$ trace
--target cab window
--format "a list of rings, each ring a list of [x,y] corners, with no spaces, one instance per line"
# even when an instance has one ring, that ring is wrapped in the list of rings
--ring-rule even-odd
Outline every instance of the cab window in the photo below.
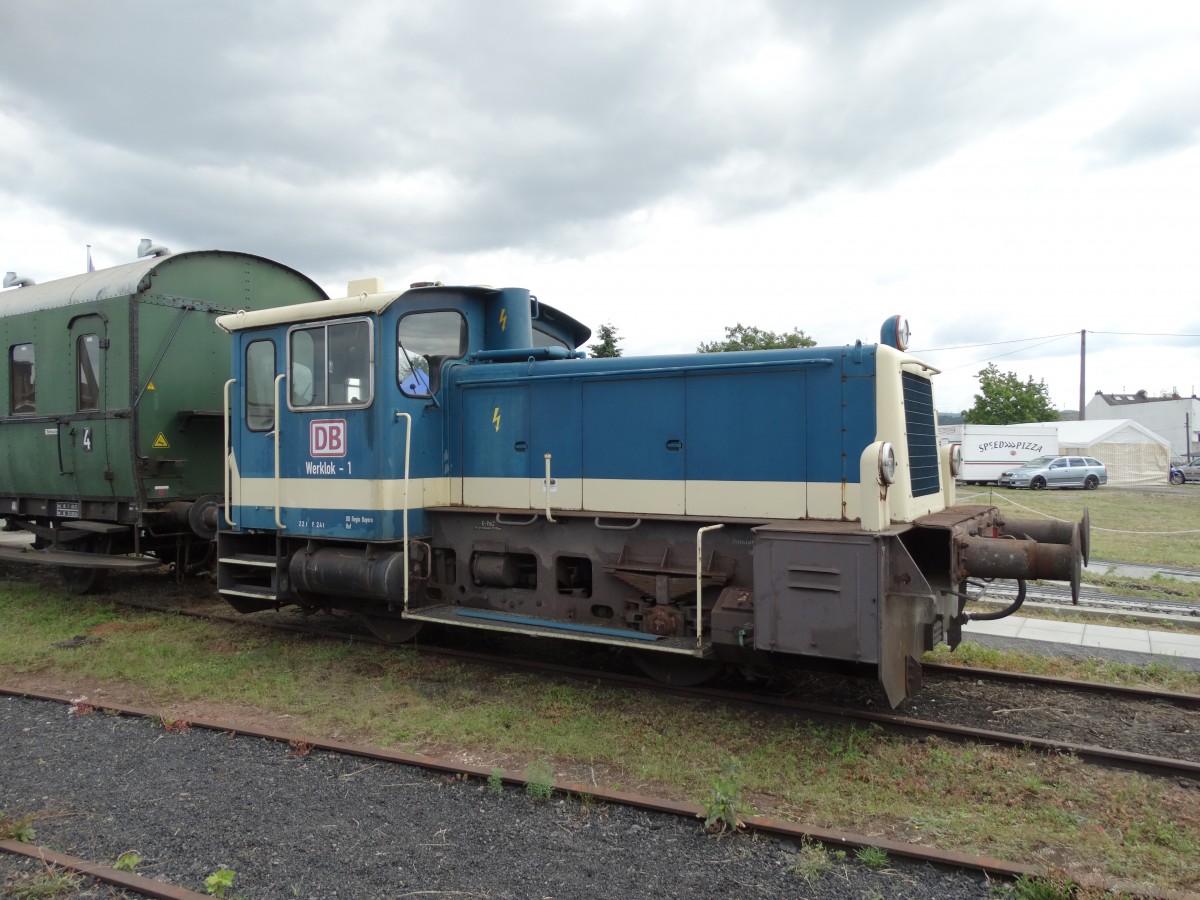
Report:
[[[569,350],[575,350],[567,342],[558,337],[538,329],[535,322],[533,330],[533,346],[541,348],[544,347],[560,347]]]
[[[275,346],[271,340],[256,340],[247,345],[245,360],[245,408],[246,427],[251,431],[268,431],[274,426],[275,388]]]
[[[100,351],[98,334],[83,334],[78,337],[76,343],[77,369],[77,410],[98,410],[100,406],[100,387],[99,383]]]
[[[466,321],[459,312],[450,310],[408,313],[399,320],[397,334],[398,383],[403,394],[412,397],[426,397],[438,391],[442,363],[449,359],[464,357],[468,344]]]
[[[371,402],[373,391],[373,346],[371,321],[363,319],[294,328],[289,335],[288,399],[291,408],[337,408],[365,406]]]
[[[10,349],[10,412],[14,414],[24,414],[36,412],[35,385],[35,346],[31,343],[14,345]]]

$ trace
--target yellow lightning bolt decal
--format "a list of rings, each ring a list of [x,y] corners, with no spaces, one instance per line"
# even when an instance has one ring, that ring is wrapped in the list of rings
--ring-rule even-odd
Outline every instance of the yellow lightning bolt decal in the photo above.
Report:
[[[506,331],[506,309],[502,308],[500,312],[499,321],[502,331]]]
[[[494,408],[494,412],[492,420],[495,426],[495,429],[498,433],[500,426],[501,417],[500,415],[500,411],[498,407]]]

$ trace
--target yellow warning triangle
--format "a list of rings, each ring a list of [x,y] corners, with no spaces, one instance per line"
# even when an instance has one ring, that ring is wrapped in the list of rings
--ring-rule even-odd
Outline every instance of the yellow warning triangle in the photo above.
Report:
[[[151,446],[156,449],[169,449],[170,445],[165,437],[164,433],[160,432]]]
[[[147,386],[146,390],[150,390],[151,391],[156,390],[156,388],[153,382],[152,381],[147,384]]]

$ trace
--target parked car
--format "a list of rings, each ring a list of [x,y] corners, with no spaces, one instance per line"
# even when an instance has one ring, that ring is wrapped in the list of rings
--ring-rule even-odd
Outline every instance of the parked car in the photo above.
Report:
[[[998,481],[1001,486],[1037,490],[1052,488],[1081,487],[1090,491],[1107,482],[1107,470],[1103,463],[1091,457],[1071,456],[1040,456],[1011,471],[1004,472]]]
[[[1172,484],[1182,484],[1186,482],[1200,482],[1200,458],[1196,458],[1190,462],[1186,462],[1181,460],[1173,462],[1170,469],[1170,480]]]

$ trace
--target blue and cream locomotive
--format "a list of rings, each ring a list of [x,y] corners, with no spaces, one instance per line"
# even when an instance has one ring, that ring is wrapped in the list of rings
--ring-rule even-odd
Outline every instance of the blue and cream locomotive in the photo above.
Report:
[[[216,323],[233,336],[233,374],[226,387],[225,501],[218,537],[218,590],[237,609],[248,611],[285,605],[351,610],[387,639],[408,640],[427,622],[628,647],[647,671],[671,681],[698,681],[727,663],[769,666],[795,656],[874,667],[893,705],[917,689],[919,654],[942,641],[958,644],[968,577],[1078,579],[1087,526],[1008,521],[992,506],[955,506],[953,450],[938,447],[930,367],[905,352],[906,330],[898,317],[886,322],[880,343],[773,351],[587,360],[577,349],[590,337],[587,327],[521,289],[422,285],[397,293],[372,280],[352,283],[347,297],[224,315]]]

